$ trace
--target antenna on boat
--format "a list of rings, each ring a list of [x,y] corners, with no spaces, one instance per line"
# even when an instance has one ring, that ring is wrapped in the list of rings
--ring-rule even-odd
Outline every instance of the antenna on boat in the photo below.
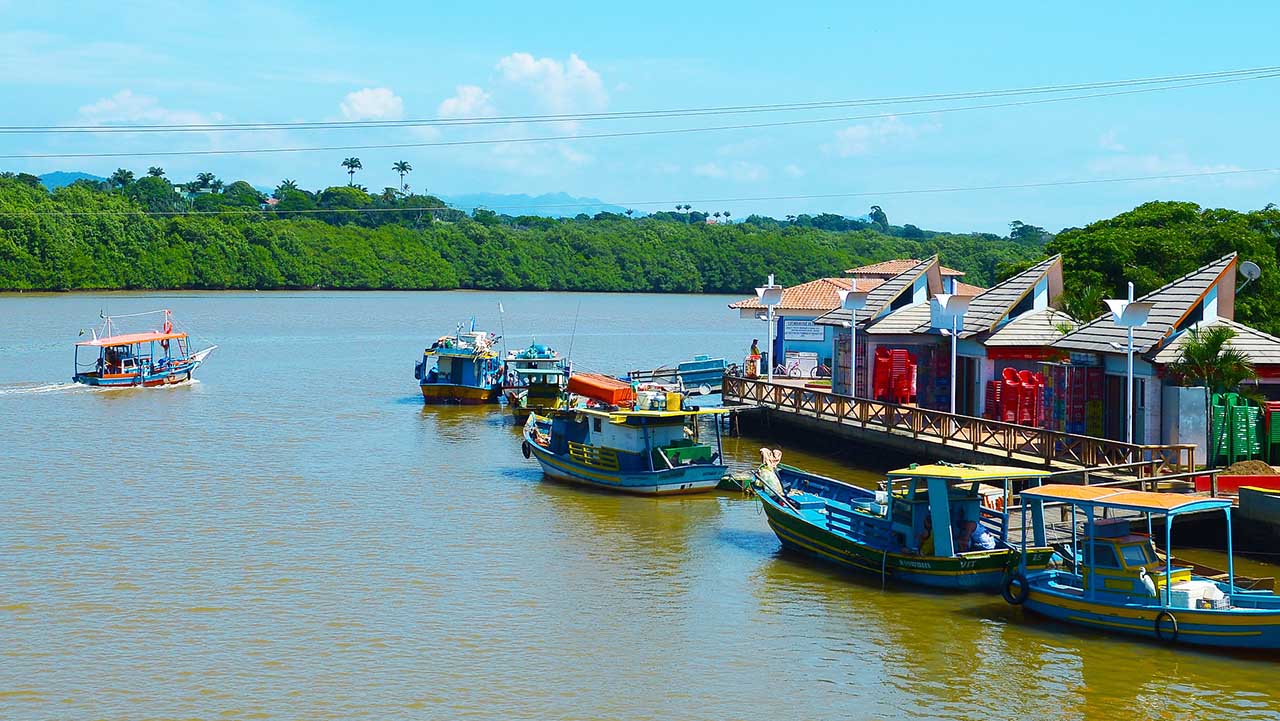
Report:
[[[503,357],[505,358],[508,352],[507,342],[505,332],[504,317],[505,311],[501,300],[499,303],[499,310],[500,330],[503,343]]]
[[[574,321],[571,336],[568,353],[566,357],[567,361],[571,362],[574,342],[576,336],[576,332],[582,301],[579,299],[575,313]]]

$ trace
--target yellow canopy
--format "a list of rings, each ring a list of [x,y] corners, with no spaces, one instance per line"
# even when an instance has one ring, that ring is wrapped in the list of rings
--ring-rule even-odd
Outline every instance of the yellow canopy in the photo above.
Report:
[[[1009,466],[991,465],[957,465],[927,464],[891,471],[888,475],[894,478],[940,478],[956,482],[1038,478],[1046,476],[1049,472]]]

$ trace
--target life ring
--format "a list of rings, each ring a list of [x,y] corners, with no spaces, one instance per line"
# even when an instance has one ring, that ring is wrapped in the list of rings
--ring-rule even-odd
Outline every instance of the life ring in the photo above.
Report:
[[[525,459],[529,459],[532,453],[530,445],[527,440],[522,443],[522,453]]]
[[[1177,642],[1179,631],[1178,623],[1176,618],[1172,612],[1166,609],[1159,612],[1155,618],[1154,625],[1154,631],[1157,639],[1171,644]],[[1170,636],[1166,638],[1162,630],[1162,619],[1167,616],[1168,617],[1170,626]]]
[[[1029,587],[1026,576],[1020,573],[1016,573],[1007,577],[1001,591],[1002,596],[1006,602],[1012,605],[1020,605],[1025,602],[1029,594]]]

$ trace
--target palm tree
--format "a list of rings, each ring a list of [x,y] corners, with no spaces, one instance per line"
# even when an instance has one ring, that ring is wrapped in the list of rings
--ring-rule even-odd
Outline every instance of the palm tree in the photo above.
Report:
[[[363,167],[359,157],[350,157],[341,161],[341,166],[347,169],[349,176],[349,186],[354,186],[354,173]]]
[[[1250,382],[1256,383],[1259,377],[1255,367],[1245,354],[1231,346],[1229,341],[1236,336],[1236,330],[1224,325],[1214,325],[1203,328],[1193,328],[1188,331],[1178,360],[1166,368],[1172,377],[1187,385],[1199,385],[1205,388],[1207,409],[1213,393],[1237,392],[1260,405],[1264,399],[1254,390],[1241,390],[1240,386]],[[1229,423],[1223,422],[1211,424],[1214,437],[1210,454],[1215,456],[1216,450],[1223,447]]]
[[[391,204],[395,202],[398,197],[400,191],[387,185],[379,196],[384,203]]]
[[[625,214],[628,218],[632,218],[631,217],[635,211],[632,209],[626,209],[625,212],[624,210]]]
[[[792,214],[789,214],[785,216],[785,217],[788,223],[792,223],[793,225],[796,220],[797,216],[796,216]]]
[[[723,216],[726,220],[726,222],[729,222],[729,219],[731,215],[730,211],[725,210],[727,211],[723,211]]]
[[[219,193],[223,189],[224,185],[223,181],[215,178],[209,185],[209,186],[214,193]]]
[[[297,191],[298,187],[297,182],[291,179],[284,179],[276,188],[272,196],[280,200],[284,193],[290,191]]]
[[[720,216],[721,218],[721,212],[717,211],[713,213],[713,216],[716,220],[718,223]]]
[[[210,187],[211,183],[217,178],[212,172],[202,172],[197,175],[196,179],[198,183],[198,188],[205,188]]]
[[[401,182],[401,189],[402,191],[406,188],[404,180],[406,174],[412,171],[412,166],[406,161],[401,160],[393,164],[393,170],[399,174]]]
[[[134,180],[134,173],[128,169],[119,168],[110,176],[109,180],[112,185],[123,188],[129,185]]]

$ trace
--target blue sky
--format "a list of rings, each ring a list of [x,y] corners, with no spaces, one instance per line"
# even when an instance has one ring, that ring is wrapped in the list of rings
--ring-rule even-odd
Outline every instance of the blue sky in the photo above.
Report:
[[[837,3],[369,3],[39,3],[0,1],[0,125],[302,121],[635,110],[879,97],[1146,77],[1280,64],[1273,49],[1280,4],[1239,2],[1215,11],[1191,2],[1079,4]],[[584,139],[537,144],[190,158],[0,160],[6,169],[27,171],[80,170],[106,175],[116,167],[163,166],[176,182],[203,170],[269,187],[288,176],[311,188],[346,182],[340,159],[356,153],[366,167],[355,179],[375,191],[398,182],[389,166],[402,158],[414,164],[410,187],[444,194],[568,192],[644,209],[643,201],[692,201],[702,209],[777,214],[824,211],[861,216],[872,203],[883,205],[891,221],[941,229],[1003,232],[1012,218],[1057,230],[1106,217],[1151,199],[1187,199],[1206,205],[1250,209],[1280,201],[1280,173],[1051,188],[811,200],[763,200],[696,204],[697,200],[959,187],[1280,166],[1275,120],[1280,114],[1280,78],[1225,85],[1019,108],[877,118],[820,125],[622,139]],[[511,127],[171,135],[0,136],[0,153],[236,148],[422,142],[720,124],[729,118],[618,121]],[[807,118],[909,111],[915,107],[796,114]]]

